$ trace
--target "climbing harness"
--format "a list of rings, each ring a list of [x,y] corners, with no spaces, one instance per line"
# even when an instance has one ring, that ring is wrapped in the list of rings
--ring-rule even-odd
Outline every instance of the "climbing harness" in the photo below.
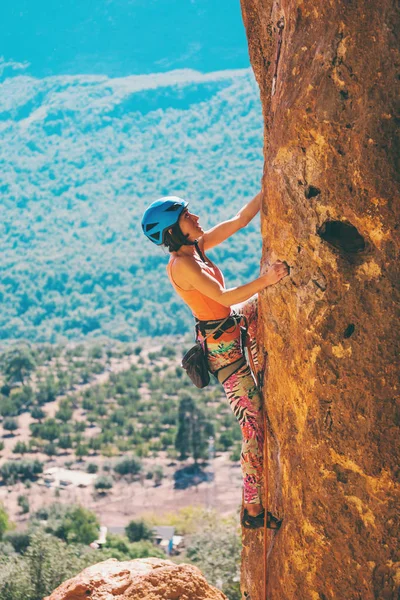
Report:
[[[202,343],[204,346],[204,352],[207,357],[207,340],[211,335],[215,341],[226,331],[233,333],[237,327],[240,327],[240,331],[242,350],[242,357],[214,371],[210,371],[218,380],[222,384],[234,373],[242,367],[246,362],[244,348],[247,347],[250,360],[252,361],[250,350],[250,340],[247,334],[248,330],[248,322],[246,317],[233,311],[227,318],[215,321],[201,321],[196,319],[195,323],[196,335],[196,340],[199,332],[202,337]]]
[[[196,330],[196,343],[185,354],[182,359],[181,364],[182,368],[185,370],[192,381],[198,388],[204,388],[209,384],[210,380],[209,374],[210,370],[208,365],[206,349],[206,339],[219,330],[230,317],[230,315],[220,322],[217,327],[213,328],[211,332],[204,336],[202,344],[197,338],[197,327]]]

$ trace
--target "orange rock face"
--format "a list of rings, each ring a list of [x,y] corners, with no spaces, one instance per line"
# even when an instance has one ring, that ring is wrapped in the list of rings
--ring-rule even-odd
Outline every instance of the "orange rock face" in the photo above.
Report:
[[[59,586],[46,600],[114,600],[226,600],[225,595],[214,587],[210,586],[196,567],[184,564],[176,565],[170,561],[152,558],[120,562],[115,559],[110,559],[87,568],[83,572]]]
[[[394,32],[399,31],[399,14],[394,0],[367,1],[285,0],[241,0],[252,65],[260,88],[265,124],[262,232],[264,244],[262,269],[277,259],[288,261],[292,275],[261,294],[260,345],[267,366],[264,391],[270,425],[269,437],[268,508],[285,519],[280,531],[268,540],[268,600],[397,600],[400,572],[398,549],[398,498],[399,435],[398,424],[398,325],[399,213],[395,135],[395,102],[398,82],[399,48]],[[247,600],[265,600],[263,587],[262,532],[244,534],[242,589]]]

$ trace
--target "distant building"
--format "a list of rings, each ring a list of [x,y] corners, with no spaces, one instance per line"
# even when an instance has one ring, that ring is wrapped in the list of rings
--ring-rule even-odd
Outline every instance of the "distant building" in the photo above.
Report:
[[[64,488],[70,485],[78,487],[87,487],[92,485],[97,476],[96,474],[91,474],[78,470],[71,470],[60,467],[50,467],[44,471],[42,477],[38,480],[38,484],[42,486]]]
[[[173,548],[173,540],[175,529],[173,526],[153,526],[154,538],[154,542],[161,548],[165,551],[167,555],[171,555]]]

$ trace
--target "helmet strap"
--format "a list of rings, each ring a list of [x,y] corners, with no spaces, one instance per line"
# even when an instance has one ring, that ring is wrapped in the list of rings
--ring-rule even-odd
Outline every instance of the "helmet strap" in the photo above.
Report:
[[[203,262],[206,262],[206,260],[202,252],[199,247],[197,238],[193,243],[195,246],[196,251],[200,258]]]

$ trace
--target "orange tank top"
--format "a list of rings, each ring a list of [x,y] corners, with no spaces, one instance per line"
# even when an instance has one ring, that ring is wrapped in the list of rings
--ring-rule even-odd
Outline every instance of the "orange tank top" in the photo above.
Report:
[[[231,313],[230,308],[223,305],[203,294],[198,290],[194,289],[190,290],[184,290],[175,283],[172,276],[171,268],[174,258],[172,258],[166,267],[169,278],[175,290],[189,307],[196,318],[202,321],[223,319]],[[209,266],[204,263],[203,268],[223,286],[225,286],[223,274],[217,266]]]

